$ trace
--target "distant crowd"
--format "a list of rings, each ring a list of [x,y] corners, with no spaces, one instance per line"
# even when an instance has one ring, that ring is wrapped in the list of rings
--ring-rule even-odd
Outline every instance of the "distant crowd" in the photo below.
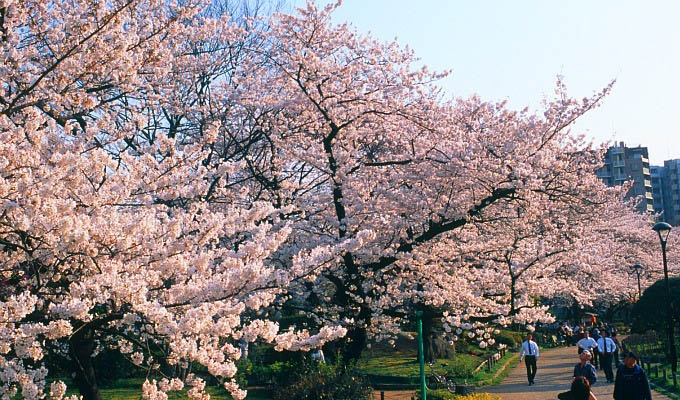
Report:
[[[638,358],[633,352],[627,352],[622,343],[618,340],[616,329],[605,322],[597,323],[594,316],[589,324],[573,325],[567,321],[546,327],[556,330],[559,340],[571,345],[577,346],[577,353],[580,361],[574,366],[572,383],[569,391],[562,393],[557,397],[561,400],[598,400],[589,388],[597,382],[597,369],[603,370],[607,384],[614,383],[613,398],[617,400],[652,400],[648,379],[644,371],[638,364]],[[527,376],[530,386],[534,384],[540,352],[538,345],[533,340],[533,334],[528,334],[522,345],[520,353],[520,362],[524,361],[527,371]],[[616,368],[616,377],[612,368]]]

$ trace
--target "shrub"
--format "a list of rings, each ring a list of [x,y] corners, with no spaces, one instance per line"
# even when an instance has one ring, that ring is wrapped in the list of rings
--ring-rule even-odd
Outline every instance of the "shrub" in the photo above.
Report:
[[[628,351],[632,351],[641,356],[648,356],[657,354],[661,354],[665,352],[664,337],[656,332],[654,331],[648,331],[643,334],[630,334],[627,338],[623,340],[623,345]]]
[[[537,343],[540,347],[544,347],[550,342],[546,339],[551,336],[550,335],[545,333],[539,332],[534,332],[532,333],[533,339],[533,341]],[[520,345],[525,339],[524,337],[520,337],[519,344],[517,345]]]
[[[453,394],[446,390],[427,390],[427,396],[428,400],[500,400],[500,397],[492,396],[487,393],[477,393],[463,396]],[[420,393],[418,390],[418,396]]]
[[[275,351],[274,346],[258,344],[251,347],[248,361],[251,365],[247,374],[247,377],[249,385],[264,386],[272,386],[277,387],[289,385],[295,380],[295,376],[303,373],[309,369],[312,362],[308,358],[304,352]]]
[[[252,368],[248,377],[248,381],[250,385],[261,385],[277,387],[288,385],[295,381],[295,377],[303,371],[307,371],[307,366],[302,363],[291,361],[277,361],[268,365],[258,364],[253,364]]]
[[[495,336],[495,339],[497,343],[506,345],[510,348],[516,348],[521,344],[524,339],[521,333],[507,330],[501,330],[500,333]]]
[[[373,389],[365,378],[358,374],[353,369],[347,369],[341,366],[320,364],[318,368],[303,374],[297,375],[295,382],[290,385],[284,387],[278,388],[272,396],[273,400],[287,400],[291,399],[308,400],[367,400],[371,399]]]
[[[668,302],[665,290],[665,280],[659,280],[645,290],[642,296],[634,305],[631,314],[633,320],[632,333],[642,333],[649,330],[654,330],[664,327],[658,322],[666,320],[666,308],[659,306]],[[680,321],[680,277],[673,277],[669,279],[671,309],[675,327]]]
[[[241,359],[236,362],[237,372],[233,379],[238,383],[240,387],[244,388],[248,388],[248,376],[252,374],[253,364],[250,360],[246,359]]]
[[[437,364],[438,366],[437,370],[442,374],[450,378],[460,379],[463,378],[473,378],[473,372],[482,361],[482,359],[468,355],[460,355],[452,360],[439,360]]]

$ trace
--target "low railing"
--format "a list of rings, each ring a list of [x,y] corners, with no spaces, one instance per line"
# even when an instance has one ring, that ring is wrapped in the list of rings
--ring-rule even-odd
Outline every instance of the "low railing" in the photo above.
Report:
[[[488,372],[492,370],[492,369],[505,354],[507,350],[504,348],[495,353],[488,355],[485,360],[481,362],[473,372],[473,375],[478,372],[484,367],[486,367]]]

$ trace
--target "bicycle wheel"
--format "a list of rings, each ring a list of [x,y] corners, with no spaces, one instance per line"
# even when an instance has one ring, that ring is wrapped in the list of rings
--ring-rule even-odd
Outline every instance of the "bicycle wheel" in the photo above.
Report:
[[[435,374],[434,374],[430,377],[428,387],[429,388],[434,390],[439,389],[445,387],[445,384],[442,377]]]

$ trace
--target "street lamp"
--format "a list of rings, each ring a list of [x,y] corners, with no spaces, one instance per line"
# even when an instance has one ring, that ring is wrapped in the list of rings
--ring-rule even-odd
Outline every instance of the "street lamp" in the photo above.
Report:
[[[674,341],[673,318],[671,304],[670,286],[669,284],[666,251],[666,246],[668,237],[672,228],[667,222],[656,222],[652,229],[658,233],[662,249],[665,287],[666,293],[667,319],[667,332],[670,349],[670,358],[674,387],[677,387],[677,355]]]
[[[638,301],[641,297],[641,289],[640,278],[641,272],[644,267],[641,265],[636,263],[636,264],[632,266],[633,269],[637,276],[638,292]]]

